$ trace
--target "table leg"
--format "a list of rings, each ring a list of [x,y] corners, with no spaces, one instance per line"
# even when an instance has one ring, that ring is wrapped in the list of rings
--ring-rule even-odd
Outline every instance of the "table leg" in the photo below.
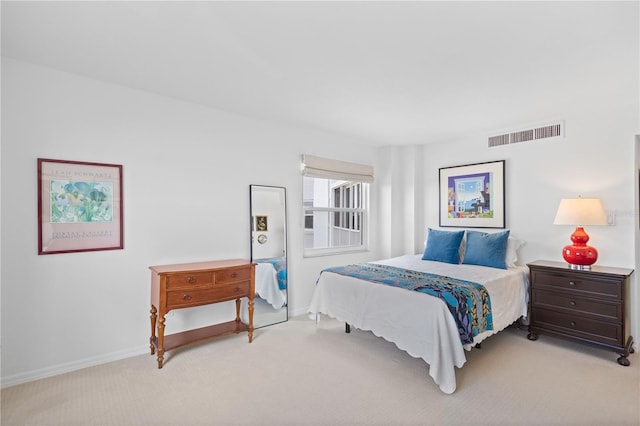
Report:
[[[150,352],[152,356],[155,352],[155,348],[156,328],[157,310],[155,306],[151,305],[150,315],[151,327],[150,348]]]
[[[158,369],[162,368],[163,364],[164,356],[164,341],[165,321],[165,317],[164,313],[161,313],[158,320],[158,345],[157,343],[158,348],[157,359],[158,365]]]
[[[236,305],[236,316],[235,321],[237,322],[241,322],[240,315],[241,299],[237,298],[235,301]]]

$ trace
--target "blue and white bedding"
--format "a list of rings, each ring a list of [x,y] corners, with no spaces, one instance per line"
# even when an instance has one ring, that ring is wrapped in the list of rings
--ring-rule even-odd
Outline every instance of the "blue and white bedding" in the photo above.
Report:
[[[260,263],[270,263],[273,267],[276,273],[276,277],[278,286],[280,290],[287,290],[287,266],[285,257],[277,257],[275,258],[266,258],[256,259],[255,262]]]
[[[490,298],[486,288],[478,283],[431,273],[409,270],[388,265],[380,265],[372,263],[365,264],[355,264],[324,269],[321,273],[331,272],[381,284],[389,285],[408,290],[421,292],[441,299],[450,311],[456,323],[462,344],[468,344],[473,343],[473,338],[481,332],[493,329]]]
[[[283,268],[282,262],[275,262],[269,259],[255,259],[256,266],[255,271],[255,289],[256,295],[268,302],[273,308],[277,310],[283,307],[286,302],[286,275],[285,275],[284,284],[280,284],[279,272],[281,276],[286,273],[286,264]],[[279,266],[279,271],[275,268]]]
[[[327,315],[349,324],[358,329],[371,331],[376,335],[396,344],[398,348],[417,358],[421,358],[429,364],[429,374],[444,393],[451,394],[456,390],[455,367],[461,368],[466,361],[464,352],[488,337],[502,330],[519,318],[527,315],[528,271],[526,267],[513,267],[502,269],[474,265],[456,264],[422,260],[420,255],[408,255],[374,262],[371,265],[382,265],[457,279],[479,284],[484,287],[490,296],[492,329],[479,330],[470,343],[463,344],[456,321],[447,304],[441,299],[419,291],[410,291],[391,285],[385,285],[331,272],[325,272],[320,275],[309,308],[310,313]]]

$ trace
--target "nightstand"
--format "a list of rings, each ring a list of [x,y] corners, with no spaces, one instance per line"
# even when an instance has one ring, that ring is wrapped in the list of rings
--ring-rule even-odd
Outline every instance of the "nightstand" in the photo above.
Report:
[[[528,339],[537,340],[539,334],[546,334],[610,350],[619,354],[618,363],[624,366],[629,366],[628,354],[635,352],[632,347],[633,339],[629,334],[629,322],[627,308],[629,277],[633,273],[632,269],[595,266],[590,270],[571,270],[566,263],[539,260],[526,265],[530,268],[530,296],[531,312]]]

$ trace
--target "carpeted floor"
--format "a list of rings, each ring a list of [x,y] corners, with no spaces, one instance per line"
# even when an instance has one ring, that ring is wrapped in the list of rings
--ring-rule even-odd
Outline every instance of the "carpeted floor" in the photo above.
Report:
[[[481,348],[467,352],[467,364],[457,372],[457,391],[451,395],[443,394],[428,375],[425,361],[413,358],[372,333],[357,330],[345,335],[343,323],[324,317],[318,325],[304,316],[284,323],[257,330],[251,345],[244,335],[226,337],[168,352],[164,368],[158,371],[153,355],[139,356],[62,375],[2,389],[2,425],[414,425],[640,425],[640,360],[637,353],[630,356],[631,367],[618,366],[614,353],[542,336],[535,343],[526,339],[526,331],[512,327],[485,341]]]

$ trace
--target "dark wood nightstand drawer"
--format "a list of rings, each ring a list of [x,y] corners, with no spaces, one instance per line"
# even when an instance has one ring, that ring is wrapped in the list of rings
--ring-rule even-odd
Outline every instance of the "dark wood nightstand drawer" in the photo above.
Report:
[[[545,309],[533,308],[533,317],[538,326],[564,333],[570,333],[574,336],[580,337],[612,345],[619,346],[623,345],[623,330],[622,325],[608,322],[594,320],[575,315],[565,314]]]
[[[580,292],[586,294],[616,298],[622,298],[622,282],[619,280],[602,278],[596,279],[591,278],[588,274],[581,274],[557,272],[539,271],[532,272],[532,281],[534,288],[538,287],[547,286],[568,291]]]
[[[577,297],[571,294],[562,294],[537,290],[533,290],[531,303],[533,307],[542,307],[553,308],[564,311],[568,314],[587,316],[595,319],[613,322],[622,322],[622,304],[620,303]]]

